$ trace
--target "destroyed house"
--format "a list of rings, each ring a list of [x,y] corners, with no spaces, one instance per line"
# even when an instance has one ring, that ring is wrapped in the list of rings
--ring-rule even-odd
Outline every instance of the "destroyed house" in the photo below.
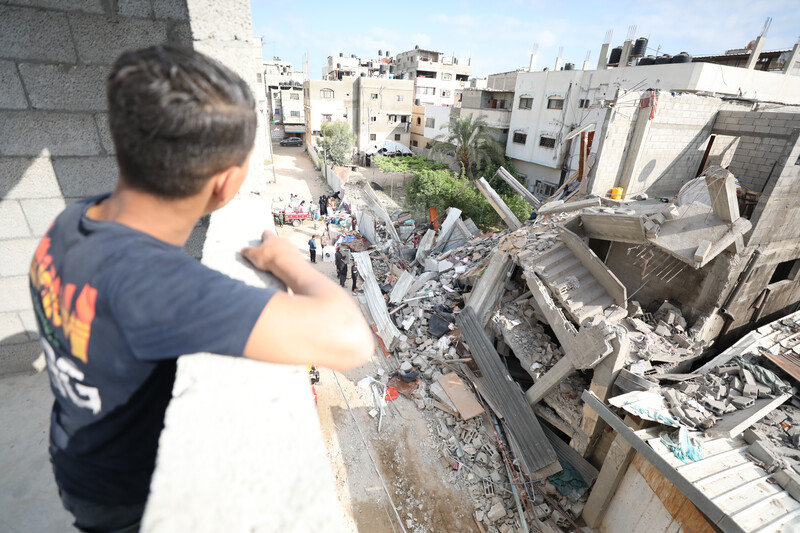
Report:
[[[402,228],[405,217],[388,213],[368,185],[347,184],[345,191],[374,250],[356,254],[361,272],[365,272],[365,302],[387,354],[420,370],[422,382],[414,398],[466,435],[482,427],[435,385],[454,371],[501,421],[520,475],[543,485],[553,499],[541,504],[535,487],[532,513],[543,531],[574,527],[573,518],[606,533],[689,531],[766,532],[794,531],[800,523],[797,383],[800,378],[800,324],[795,313],[800,297],[800,229],[794,221],[800,209],[800,116],[795,108],[693,94],[651,90],[619,93],[601,109],[591,149],[583,150],[579,170],[542,204],[523,188],[517,192],[536,209],[535,221],[520,222],[484,178],[475,184],[509,229],[483,235],[456,209],[449,207],[438,231]],[[476,503],[483,525],[499,528],[501,523]],[[456,455],[460,441],[452,439],[442,445]],[[514,181],[502,168],[497,175],[513,187]],[[418,245],[408,248],[412,233],[419,233]],[[469,466],[474,459],[468,451],[462,459]],[[495,463],[479,463],[481,473]]]

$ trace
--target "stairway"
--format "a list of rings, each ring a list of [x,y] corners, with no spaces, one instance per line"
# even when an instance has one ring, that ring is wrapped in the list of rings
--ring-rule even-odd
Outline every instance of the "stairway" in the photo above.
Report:
[[[555,245],[539,256],[535,263],[535,271],[554,296],[561,304],[566,314],[579,325],[597,315],[602,313],[605,308],[614,303],[614,299],[566,245],[558,241]]]

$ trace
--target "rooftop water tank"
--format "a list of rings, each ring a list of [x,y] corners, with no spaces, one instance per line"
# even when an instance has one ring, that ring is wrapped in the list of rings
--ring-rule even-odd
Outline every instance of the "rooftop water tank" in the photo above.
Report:
[[[357,57],[356,54],[351,54],[351,58],[355,58]]]
[[[672,56],[669,54],[665,54],[661,56],[658,56],[655,60],[654,64],[657,65],[666,64],[671,63]]]
[[[385,56],[388,57],[390,56],[388,49],[385,53]]]
[[[639,66],[646,66],[655,64],[655,57],[653,56],[647,56],[641,58],[638,63]]]
[[[341,67],[341,63],[337,63],[336,66],[337,69],[340,69]]]
[[[378,57],[381,57],[382,55],[382,50],[378,50]]]
[[[575,69],[575,65],[572,63],[566,63],[564,67],[564,70],[573,70]]]
[[[383,64],[380,64],[379,70],[381,74],[385,74],[387,69],[386,70],[387,65],[382,63]]]
[[[339,57],[343,57],[343,53],[341,51],[339,54]]]
[[[610,65],[615,65],[619,64],[621,58],[622,50],[622,46],[617,46],[612,49],[610,55],[608,63]]]
[[[690,55],[686,52],[680,52],[682,53],[676,55],[672,57],[671,62],[672,63],[691,63],[692,61],[692,56]]]
[[[643,37],[639,37],[635,42],[633,46],[632,53],[632,57],[640,57],[645,55],[648,43],[648,39]]]
[[[394,74],[396,70],[396,66],[392,64],[393,65],[389,65],[389,72],[390,74]]]

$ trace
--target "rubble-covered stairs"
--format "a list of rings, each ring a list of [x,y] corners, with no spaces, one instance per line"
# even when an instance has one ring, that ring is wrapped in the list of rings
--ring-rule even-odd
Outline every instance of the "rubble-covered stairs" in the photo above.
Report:
[[[606,307],[615,303],[621,304],[625,302],[615,302],[615,299],[593,274],[589,267],[563,241],[559,241],[539,257],[535,265],[536,272],[562,306],[567,315],[579,325],[596,315],[601,314]],[[592,252],[587,248],[587,252]]]

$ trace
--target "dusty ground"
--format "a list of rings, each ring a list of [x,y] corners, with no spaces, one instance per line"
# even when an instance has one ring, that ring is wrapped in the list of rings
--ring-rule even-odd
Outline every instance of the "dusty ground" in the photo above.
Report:
[[[321,368],[321,382],[316,386],[321,426],[332,470],[337,481],[338,496],[352,521],[352,532],[377,533],[406,531],[444,533],[477,531],[470,498],[457,481],[464,471],[456,472],[445,465],[429,431],[425,415],[412,400],[401,397],[387,404],[380,433],[377,419],[368,414],[375,406],[371,389],[358,388],[357,382],[367,376],[377,376],[378,368],[390,373],[392,362],[377,352],[371,363],[344,374]],[[286,199],[293,193],[308,201],[330,191],[303,148],[274,146],[276,183],[268,186],[269,193]],[[320,235],[324,225],[307,222],[303,226],[278,228],[278,233],[294,242],[304,255],[308,255],[307,242],[311,234]],[[316,267],[331,278],[336,278],[333,263],[322,263],[319,252]],[[346,287],[350,288],[349,278]]]

